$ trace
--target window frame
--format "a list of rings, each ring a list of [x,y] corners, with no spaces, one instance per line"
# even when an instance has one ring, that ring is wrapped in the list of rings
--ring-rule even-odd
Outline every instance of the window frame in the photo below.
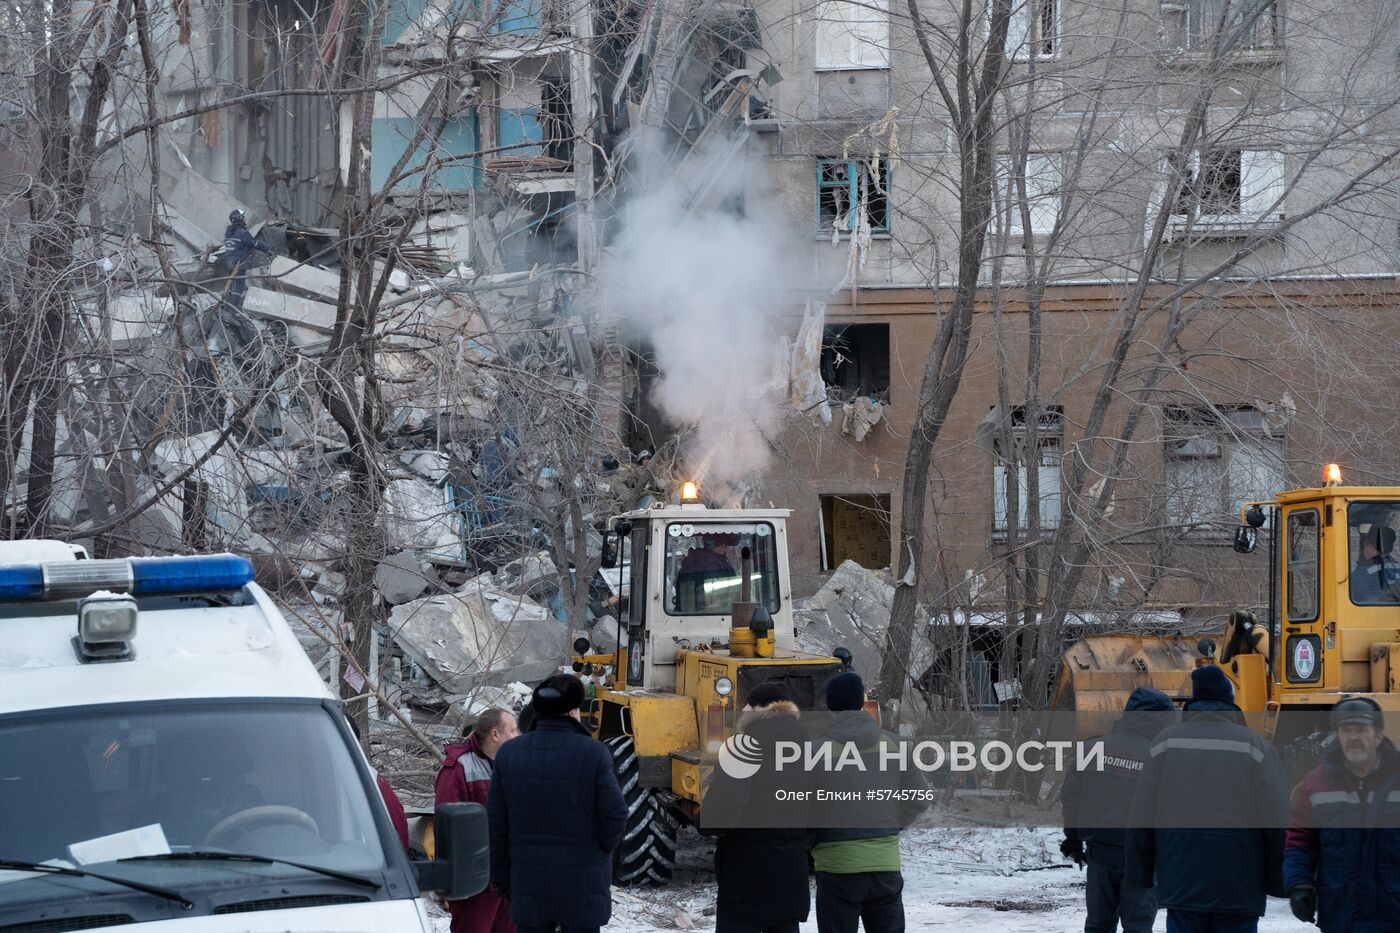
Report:
[[[1012,63],[1044,62],[1057,60],[1062,53],[1063,30],[1063,0],[1020,0],[1011,9],[1011,22],[1008,26],[1006,59]],[[1048,52],[1041,51],[1031,52],[1032,46],[1041,46],[1046,42],[1041,27],[1045,20],[1043,12],[1047,6],[1051,7],[1053,15],[1053,36],[1049,39],[1053,49]],[[1019,17],[1025,20],[1021,39],[1014,48],[1010,44],[1016,29],[1016,21]],[[987,9],[986,22],[990,33],[991,6],[989,2]]]
[[[1162,0],[1159,6],[1162,46],[1164,50],[1201,56],[1211,33],[1204,29],[1204,8],[1208,0]],[[1267,8],[1256,17],[1248,42],[1229,52],[1260,53],[1273,53],[1281,51],[1284,46],[1283,17],[1280,10],[1281,0],[1262,0]],[[1180,30],[1168,30],[1167,25],[1168,14],[1184,17],[1185,27]],[[1268,29],[1269,39],[1260,42],[1259,35],[1263,23],[1273,23]],[[1173,36],[1179,33],[1184,41],[1174,43]],[[1247,0],[1233,0],[1233,2],[1247,2]]]
[[[869,160],[857,158],[838,159],[834,158],[816,158],[816,197],[815,202],[817,236],[821,238],[831,237],[834,225],[823,222],[823,195],[825,191],[846,189],[846,216],[848,220],[844,228],[834,228],[841,237],[849,237],[857,232],[857,211],[860,204],[859,193],[861,177],[868,175]],[[870,233],[877,236],[890,234],[892,217],[890,193],[892,173],[889,158],[878,158],[878,176],[872,181],[872,191],[884,197],[884,222],[880,225],[870,224]],[[842,182],[829,182],[824,179],[823,171],[825,167],[844,163],[846,167],[846,180]]]
[[[814,19],[816,31],[813,50],[814,71],[822,72],[890,70],[891,35],[889,0],[821,0],[815,8]],[[822,34],[824,24],[828,28],[841,26],[849,43],[845,61],[838,62],[833,58],[824,60]],[[878,11],[881,16],[882,36],[878,43],[869,42],[862,35],[861,26],[875,23],[873,18],[866,22],[859,18],[859,14],[869,15]],[[845,17],[832,17],[824,15],[826,11],[842,9],[855,14]],[[863,54],[872,50],[877,52],[868,58]]]
[[[1183,172],[1177,160],[1184,155],[1186,176],[1177,190],[1175,202],[1169,207],[1169,226],[1178,231],[1190,226],[1193,232],[1204,236],[1225,234],[1278,224],[1286,218],[1285,204],[1282,199],[1287,190],[1285,152],[1278,149],[1254,149],[1241,146],[1210,146],[1187,151],[1173,150],[1164,152],[1160,166],[1161,178],[1147,217],[1149,227],[1171,181]],[[1216,152],[1235,153],[1238,158],[1238,183],[1235,194],[1239,207],[1235,213],[1205,213],[1205,199],[1198,189],[1204,174],[1201,164]],[[1200,211],[1193,220],[1189,211],[1194,202]]]
[[[1320,618],[1321,600],[1321,514],[1318,508],[1310,507],[1291,510],[1285,515],[1285,526],[1286,532],[1283,544],[1285,556],[1284,567],[1285,584],[1284,591],[1284,614],[1286,623],[1306,623],[1315,622]],[[1313,552],[1312,615],[1305,617],[1293,615],[1293,569],[1295,562],[1292,558],[1292,550],[1294,534],[1294,519],[1304,515],[1311,515],[1313,519]]]
[[[1162,432],[1163,451],[1162,516],[1166,528],[1188,536],[1224,544],[1228,542],[1216,534],[1217,529],[1228,524],[1242,503],[1270,498],[1277,490],[1255,490],[1244,496],[1235,488],[1241,448],[1247,445],[1256,446],[1276,455],[1277,476],[1274,483],[1280,490],[1286,484],[1287,470],[1286,435],[1271,433],[1264,422],[1265,412],[1253,406],[1179,406],[1164,406]],[[1213,460],[1219,464],[1214,501],[1208,510],[1218,517],[1187,520],[1179,513],[1172,513],[1171,463]],[[1252,429],[1231,420],[1231,415],[1256,414],[1260,420],[1260,428]],[[1215,452],[1178,452],[1182,447],[1196,444],[1214,444]],[[1196,427],[1194,433],[1187,433],[1188,424]]]
[[[1054,496],[1046,496],[1042,482],[1039,506],[1041,531],[1058,530],[1063,521],[1063,500],[1064,412],[1059,406],[1048,406],[1041,414],[1041,423],[1037,432],[1038,448],[1035,452],[1036,469],[1044,475],[1047,471],[1056,478],[1056,490]],[[993,469],[992,496],[992,535],[994,540],[1005,540],[1009,535],[1010,519],[1007,495],[1009,488],[1008,464],[1000,453],[1000,431],[992,437]],[[1028,460],[1025,445],[1028,434],[1025,424],[1024,406],[1016,406],[1008,417],[1013,419],[1013,440],[1022,454],[1016,461],[1018,490],[1028,490]],[[1028,496],[1018,496],[1017,532],[1025,532],[1029,527]],[[1056,463],[1048,465],[1042,462],[1042,450],[1051,438],[1058,451]],[[1054,502],[1053,518],[1047,521],[1047,505]]]
[[[1026,181],[1026,199],[1032,222],[1031,236],[1035,237],[1050,236],[1059,222],[1063,204],[1064,170],[1063,153],[1028,153],[1024,173]],[[997,172],[997,193],[999,213],[995,221],[995,229],[999,231],[1003,215],[1007,221],[1007,236],[1013,238],[1024,237],[1020,206],[1014,186],[1013,159],[998,159]],[[1036,225],[1037,205],[1052,215],[1048,226]],[[1033,190],[1032,178],[1039,180],[1049,178],[1053,180],[1048,191],[1038,187]],[[1033,163],[1045,170],[1032,172]]]

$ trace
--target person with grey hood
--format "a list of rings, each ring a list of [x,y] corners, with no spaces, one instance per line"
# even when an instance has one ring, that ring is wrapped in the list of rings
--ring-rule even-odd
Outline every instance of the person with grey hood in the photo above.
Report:
[[[1125,714],[1110,733],[1091,742],[1103,746],[1103,769],[1068,772],[1062,793],[1062,809],[1065,838],[1060,847],[1062,854],[1082,867],[1087,864],[1085,933],[1113,933],[1121,923],[1124,933],[1150,933],[1158,909],[1154,890],[1124,884],[1124,843],[1135,792],[1149,760],[1151,742],[1161,730],[1177,721],[1175,707],[1167,695],[1145,686],[1133,690],[1124,708]]]
[[[1288,797],[1280,759],[1270,742],[1245,724],[1231,683],[1219,666],[1207,663],[1191,672],[1192,698],[1185,705],[1181,723],[1164,729],[1151,743],[1151,758],[1135,794],[1125,855],[1124,885],[1156,888],[1158,902],[1167,909],[1167,933],[1254,933],[1270,895],[1283,897],[1282,865]]]

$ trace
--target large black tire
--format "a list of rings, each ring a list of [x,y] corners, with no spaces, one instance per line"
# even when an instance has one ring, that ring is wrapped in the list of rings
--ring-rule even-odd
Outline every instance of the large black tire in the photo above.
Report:
[[[675,868],[677,820],[661,803],[655,791],[640,784],[639,760],[631,736],[617,736],[603,741],[612,755],[614,768],[628,812],[622,839],[614,856],[614,883],[619,885],[666,884],[670,882]]]

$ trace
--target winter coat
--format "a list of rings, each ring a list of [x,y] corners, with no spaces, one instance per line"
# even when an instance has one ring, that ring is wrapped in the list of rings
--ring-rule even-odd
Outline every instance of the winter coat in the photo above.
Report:
[[[1293,791],[1284,862],[1284,888],[1305,884],[1316,886],[1318,902],[1318,925],[1324,933],[1393,933],[1400,930],[1400,755],[1388,739],[1381,745],[1379,769],[1360,780],[1346,767],[1340,747],[1334,745],[1321,765],[1311,771]]]
[[[602,927],[611,917],[612,857],[623,832],[627,811],[608,750],[575,719],[562,717],[537,718],[533,730],[506,743],[498,751],[488,801],[492,885],[505,889],[511,903],[511,918],[520,926],[566,925],[572,927]]]
[[[244,224],[229,224],[226,229],[224,237],[223,255],[222,259],[226,267],[231,271],[235,269],[245,271],[254,264],[255,252],[264,251]]]
[[[481,753],[478,738],[474,733],[470,733],[465,742],[446,745],[444,749],[445,759],[436,778],[435,791],[435,805],[451,802],[474,802],[486,806],[492,777],[493,762]]]
[[[743,925],[754,929],[806,920],[809,914],[807,805],[801,801],[778,803],[774,796],[775,789],[803,789],[806,773],[789,766],[777,773],[772,763],[776,741],[803,742],[806,737],[794,703],[781,702],[742,714],[735,730],[758,740],[764,757],[758,775],[742,780],[732,778],[716,767],[702,804],[700,832],[718,836],[715,859],[718,893],[717,920],[722,923]]]
[[[392,787],[383,776],[376,773],[376,784],[398,838],[406,852],[410,850],[408,826],[405,809]]]
[[[1112,732],[1092,741],[1103,746],[1104,770],[1068,771],[1062,792],[1062,812],[1066,838],[1086,843],[1089,861],[1120,867],[1124,864],[1125,829],[1129,822],[1134,795],[1149,758],[1152,741],[1163,728],[1176,722],[1177,718],[1171,701],[1167,696],[1149,688],[1136,688],[1124,709],[1128,714],[1118,721]],[[1091,807],[1093,811],[1081,811],[1081,806]]]
[[[1141,888],[1156,886],[1159,905],[1173,909],[1245,916],[1263,916],[1267,894],[1282,896],[1283,828],[1287,810],[1287,793],[1278,753],[1263,737],[1243,724],[1242,714],[1233,704],[1210,700],[1188,702],[1181,724],[1164,729],[1152,743],[1150,760],[1135,795],[1125,857],[1125,884]]]
[[[478,736],[471,732],[465,742],[446,745],[444,750],[446,757],[437,775],[435,787],[435,806],[455,802],[471,802],[487,806],[493,771],[493,761],[481,753]],[[500,901],[499,895],[489,887],[468,898],[447,902],[452,918],[452,932],[469,931],[472,924],[484,918],[489,919],[494,915],[480,905]]]
[[[893,762],[882,767],[882,750],[897,746],[899,739],[882,731],[874,718],[864,711],[836,712],[820,738],[832,747],[832,766],[840,761],[843,748],[853,743],[864,763],[864,771],[849,766],[814,776],[818,786],[837,793],[837,803],[816,804],[813,820],[816,825],[814,859],[818,872],[845,873],[900,870],[897,834],[929,806],[921,795],[928,789],[922,773],[911,760],[902,768]],[[863,799],[863,792],[872,789],[905,793],[905,798]],[[854,800],[843,800],[839,795],[850,792],[858,794]]]

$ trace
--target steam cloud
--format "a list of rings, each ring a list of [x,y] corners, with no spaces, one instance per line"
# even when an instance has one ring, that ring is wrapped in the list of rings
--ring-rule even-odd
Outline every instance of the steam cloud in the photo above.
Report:
[[[710,493],[731,499],[767,468],[783,415],[782,404],[786,387],[779,341],[771,322],[800,280],[781,228],[766,219],[772,211],[750,209],[745,217],[716,207],[687,207],[689,193],[672,172],[659,175],[667,181],[626,206],[619,245],[600,270],[610,308],[632,324],[653,347],[661,376],[652,398],[670,421],[684,430],[684,463],[689,474],[707,486]],[[719,171],[736,188],[759,170],[733,161]],[[723,198],[710,196],[712,206]]]

